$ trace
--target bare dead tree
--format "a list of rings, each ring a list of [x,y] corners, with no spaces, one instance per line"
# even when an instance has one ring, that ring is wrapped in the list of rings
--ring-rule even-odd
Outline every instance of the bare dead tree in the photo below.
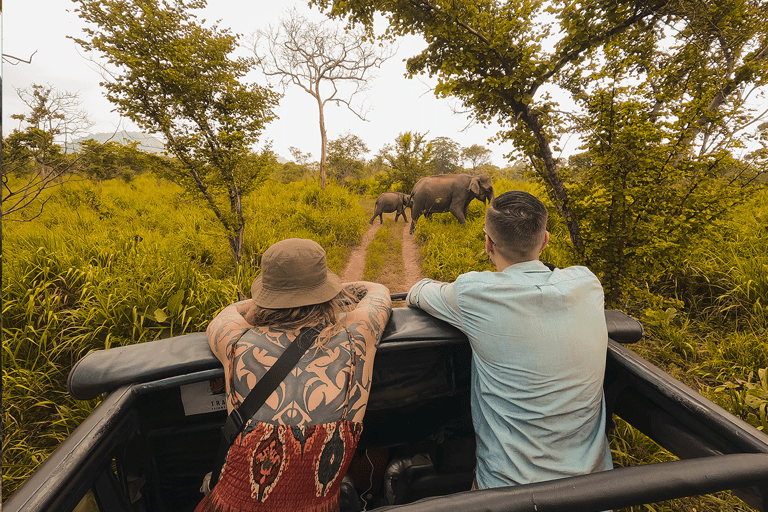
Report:
[[[62,145],[65,154],[69,152],[72,140],[78,136],[87,134],[94,125],[90,120],[88,112],[81,108],[80,92],[60,91],[49,85],[34,84],[28,88],[15,88],[19,98],[30,108],[30,112],[27,116],[15,114],[10,117],[27,123],[32,127],[42,130],[53,135]]]
[[[3,53],[2,56],[3,61],[11,65],[17,65],[21,63],[31,64],[32,58],[38,52],[35,50],[28,59],[19,58],[12,55],[7,54]]]
[[[51,157],[42,150],[36,149],[29,156],[36,167],[42,172],[23,172],[23,179],[12,181],[10,177],[20,171],[26,162],[17,160],[9,162],[4,158],[2,165],[2,211],[1,215],[3,221],[19,221],[28,222],[38,217],[51,195],[42,194],[53,187],[58,186],[76,176],[73,172],[79,167],[80,157],[65,159]],[[25,216],[16,218],[12,215],[25,210]],[[34,213],[29,212],[34,206]]]
[[[378,46],[366,38],[362,29],[346,31],[342,27],[334,25],[328,20],[316,23],[308,20],[294,9],[284,14],[277,26],[269,26],[254,33],[250,43],[258,64],[267,77],[277,80],[284,90],[290,85],[298,86],[317,100],[321,141],[320,176],[321,189],[326,187],[326,170],[327,138],[324,108],[330,101],[345,106],[361,120],[366,120],[364,106],[355,104],[356,98],[367,90],[371,80],[375,77],[372,71],[393,56],[397,49]]]

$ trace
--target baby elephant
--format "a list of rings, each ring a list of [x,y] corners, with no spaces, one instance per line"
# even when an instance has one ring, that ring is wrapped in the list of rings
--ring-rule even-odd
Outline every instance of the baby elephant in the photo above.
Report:
[[[407,195],[400,192],[393,192],[389,191],[381,194],[376,201],[374,214],[369,223],[372,224],[377,215],[380,219],[380,223],[383,224],[383,213],[389,213],[396,212],[395,223],[401,214],[407,224],[408,220],[405,213],[405,207],[411,207],[410,195]]]

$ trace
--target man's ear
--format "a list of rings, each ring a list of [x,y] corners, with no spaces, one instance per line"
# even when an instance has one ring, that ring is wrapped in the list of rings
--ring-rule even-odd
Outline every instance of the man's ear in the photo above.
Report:
[[[484,236],[485,244],[485,253],[489,255],[493,253],[495,248],[491,240],[488,236]]]
[[[540,250],[540,252],[544,250],[548,243],[550,238],[550,233],[547,231],[545,231],[544,241],[542,246]]]

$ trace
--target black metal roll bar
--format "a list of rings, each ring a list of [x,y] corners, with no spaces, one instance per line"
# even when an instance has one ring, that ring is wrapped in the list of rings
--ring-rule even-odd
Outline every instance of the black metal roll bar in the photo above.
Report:
[[[754,485],[760,487],[763,497],[768,496],[768,454],[732,454],[623,468],[557,480],[519,486],[463,492],[442,497],[428,498],[406,505],[387,507],[378,510],[396,510],[400,512],[444,512],[448,510],[460,510],[466,512],[589,512],[626,507],[695,495],[707,494],[746,485]],[[768,501],[764,498],[762,509],[767,510]]]

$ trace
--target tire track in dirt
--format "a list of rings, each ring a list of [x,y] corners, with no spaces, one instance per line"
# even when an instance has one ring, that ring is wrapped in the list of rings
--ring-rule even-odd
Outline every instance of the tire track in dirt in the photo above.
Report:
[[[371,225],[358,246],[352,250],[348,263],[342,272],[341,278],[342,282],[352,282],[362,280],[365,263],[365,256],[368,246],[373,239],[381,224],[376,223]]]
[[[410,222],[405,222],[401,233],[402,242],[403,279],[400,290],[391,289],[392,293],[406,292],[417,282],[422,279],[421,260],[420,253],[414,237],[408,233],[410,226]],[[348,262],[340,276],[343,282],[349,282],[362,280],[365,263],[365,256],[369,245],[382,224],[373,223],[363,237],[360,245],[353,249]]]
[[[402,251],[404,267],[404,282],[405,288],[403,292],[410,290],[411,287],[423,278],[421,264],[421,257],[420,252],[415,240],[415,235],[409,235],[410,223],[406,222],[403,229],[402,236]]]

